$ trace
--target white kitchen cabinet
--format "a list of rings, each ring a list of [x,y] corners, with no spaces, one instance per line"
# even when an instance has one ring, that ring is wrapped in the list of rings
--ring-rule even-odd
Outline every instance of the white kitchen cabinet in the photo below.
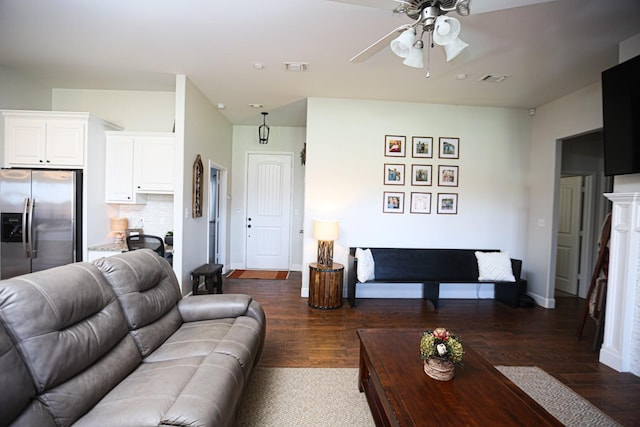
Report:
[[[74,168],[84,168],[84,162],[89,114],[85,113],[50,112],[3,110],[2,114],[4,121],[4,167],[11,167]]]
[[[107,203],[132,204],[146,203],[146,194],[150,193],[161,194],[173,194],[175,178],[175,139],[173,133],[155,132],[106,132],[107,137],[105,190]]]
[[[134,190],[134,180],[133,176],[134,162],[134,144],[133,137],[128,136],[108,135],[106,145],[106,154],[105,158],[106,168],[105,191],[107,203],[115,203],[130,204],[143,203],[145,200],[138,200],[137,194]]]
[[[150,136],[140,136],[135,138],[134,149],[134,159],[135,163],[134,172],[134,180],[137,192],[147,193],[171,194],[174,192],[176,155],[175,150],[175,139],[173,134],[167,135],[156,135]]]

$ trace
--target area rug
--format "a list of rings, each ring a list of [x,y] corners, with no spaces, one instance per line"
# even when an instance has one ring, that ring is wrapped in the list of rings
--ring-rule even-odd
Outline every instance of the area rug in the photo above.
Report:
[[[357,386],[358,368],[259,368],[254,372],[239,410],[235,427],[295,427],[301,426],[312,427],[371,427],[375,425],[364,394],[359,392]],[[563,384],[537,367],[513,367],[497,366],[500,371],[563,423],[568,426],[584,427],[597,426],[620,426],[616,422]]]
[[[621,426],[589,402],[549,374],[535,366],[527,367],[495,366],[496,368],[541,405],[550,413],[565,425],[578,427],[585,426]]]
[[[289,271],[262,270],[235,270],[227,276],[228,278],[239,279],[251,279],[274,280],[283,280],[287,279]]]

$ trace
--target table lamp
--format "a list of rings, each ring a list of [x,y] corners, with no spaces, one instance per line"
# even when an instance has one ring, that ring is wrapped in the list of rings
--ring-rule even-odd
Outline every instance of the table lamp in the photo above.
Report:
[[[317,264],[324,266],[329,266],[333,264],[333,241],[339,239],[339,224],[337,220],[314,220],[313,232],[313,236],[318,242]]]
[[[111,219],[111,224],[110,226],[111,232],[114,236],[114,244],[123,244],[126,233],[128,226],[128,222],[127,218],[115,217]]]

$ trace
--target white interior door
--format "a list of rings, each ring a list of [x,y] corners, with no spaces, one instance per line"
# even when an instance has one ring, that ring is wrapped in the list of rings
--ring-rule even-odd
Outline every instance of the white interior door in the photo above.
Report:
[[[290,255],[290,240],[292,169],[292,155],[286,154],[249,154],[248,161],[247,181],[248,185],[247,202],[246,233],[246,251],[247,269],[275,269],[288,270]]]
[[[572,295],[577,295],[578,291],[578,271],[580,252],[581,213],[582,195],[582,182],[583,178],[579,176],[561,178],[560,189],[560,210],[559,214],[557,247],[556,270],[556,289]]]

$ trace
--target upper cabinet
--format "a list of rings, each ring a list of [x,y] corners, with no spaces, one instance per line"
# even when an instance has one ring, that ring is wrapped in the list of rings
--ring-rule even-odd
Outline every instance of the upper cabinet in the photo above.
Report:
[[[73,168],[84,168],[85,154],[89,113],[16,111],[5,110],[1,112],[4,119],[4,167]]]
[[[176,150],[175,137],[173,133],[158,132],[123,132],[107,132],[105,196],[107,203],[134,204],[146,202],[145,194],[173,194],[175,185],[175,174]]]
[[[173,134],[166,135],[160,134],[153,135],[142,135],[134,138],[134,181],[136,185],[136,191],[144,193],[174,193],[176,153],[175,152],[175,139]]]

